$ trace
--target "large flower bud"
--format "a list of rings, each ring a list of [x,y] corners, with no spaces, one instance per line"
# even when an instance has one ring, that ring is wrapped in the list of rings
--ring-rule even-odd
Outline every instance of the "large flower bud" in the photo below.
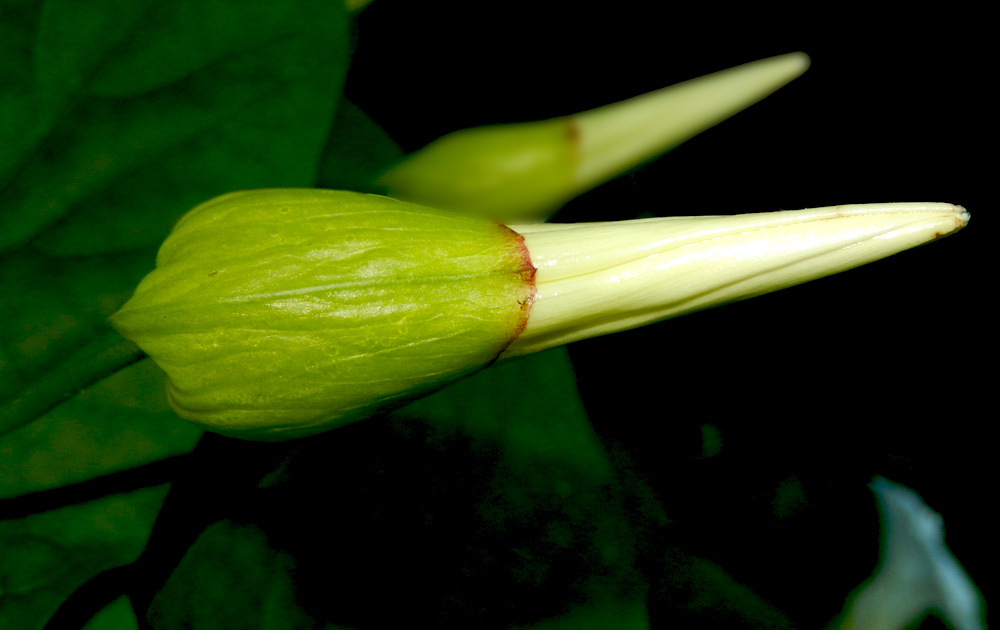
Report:
[[[198,206],[182,218],[159,251],[156,269],[141,282],[131,300],[111,320],[116,328],[143,348],[168,374],[168,396],[177,413],[217,431],[257,439],[280,439],[310,434],[363,417],[490,365],[522,330],[534,292],[534,273],[521,236],[500,224],[429,209],[383,197],[348,192],[291,189],[231,193]]]
[[[215,431],[256,439],[279,439],[307,435],[350,422],[444,386],[495,361],[638,326],[765,293],[865,264],[957,231],[969,221],[962,207],[939,203],[870,204],[732,216],[676,217],[592,224],[504,226],[487,220],[447,213],[383,197],[350,192],[311,190],[263,190],[229,194],[201,205],[182,218],[161,249],[155,269],[111,322],[145,351],[167,372],[169,399],[178,413]]]

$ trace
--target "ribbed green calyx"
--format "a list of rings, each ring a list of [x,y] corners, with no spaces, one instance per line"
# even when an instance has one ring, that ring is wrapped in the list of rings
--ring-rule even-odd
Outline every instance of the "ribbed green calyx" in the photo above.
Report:
[[[341,191],[278,189],[231,193],[202,204],[183,217],[160,249],[156,269],[141,282],[131,300],[111,320],[117,329],[145,350],[167,373],[169,399],[179,414],[216,431],[254,439],[281,439],[311,434],[361,418],[383,408],[434,389],[490,364],[523,329],[534,293],[534,271],[521,237],[503,225],[377,196]]]

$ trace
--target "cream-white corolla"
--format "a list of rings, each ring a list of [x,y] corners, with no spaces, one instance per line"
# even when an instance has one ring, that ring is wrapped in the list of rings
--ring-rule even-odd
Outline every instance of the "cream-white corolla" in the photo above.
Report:
[[[955,232],[966,225],[970,216],[962,207],[944,203],[887,203],[839,206],[790,211],[722,216],[672,217],[592,224],[538,224],[512,227],[523,237],[536,269],[536,298],[525,330],[504,354],[512,356],[639,326],[729,302],[752,297],[856,267]]]

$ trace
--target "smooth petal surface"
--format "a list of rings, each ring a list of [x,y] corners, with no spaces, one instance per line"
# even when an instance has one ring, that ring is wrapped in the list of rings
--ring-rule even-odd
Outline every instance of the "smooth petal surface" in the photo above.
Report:
[[[581,224],[544,224],[512,227],[523,235],[536,269],[537,296],[524,332],[507,350],[504,356],[515,356],[595,336],[628,329],[729,302],[756,296],[866,264],[953,232],[966,225],[969,215],[962,207],[940,203],[895,203],[839,206],[793,211],[725,216],[655,218],[620,222]]]
[[[809,56],[798,52],[755,61],[700,77],[571,117],[578,131],[579,143],[579,161],[576,173],[576,184],[582,189],[593,187],[636,165],[680,144],[759,101],[801,75],[809,67]]]

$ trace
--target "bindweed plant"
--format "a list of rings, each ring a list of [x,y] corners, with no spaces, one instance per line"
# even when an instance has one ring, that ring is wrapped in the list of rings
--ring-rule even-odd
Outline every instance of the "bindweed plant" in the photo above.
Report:
[[[657,322],[837,273],[949,235],[968,223],[966,191],[935,182],[904,140],[941,111],[898,96],[885,76],[859,86],[824,68],[853,68],[820,42],[764,49],[740,39],[697,46],[698,32],[664,43],[643,15],[524,12],[396,2],[212,2],[162,4],[3,2],[0,30],[0,280],[4,289],[0,363],[0,628],[515,628],[904,628],[931,614],[960,630],[984,625],[977,588],[944,544],[939,517],[910,490],[880,477],[872,483],[882,517],[882,553],[867,484],[878,473],[906,482],[948,519],[965,504],[940,491],[966,464],[941,467],[941,452],[960,439],[963,417],[941,403],[942,326],[962,285],[946,283],[968,233],[834,278],[663,324]],[[975,547],[955,550],[976,578]]]

